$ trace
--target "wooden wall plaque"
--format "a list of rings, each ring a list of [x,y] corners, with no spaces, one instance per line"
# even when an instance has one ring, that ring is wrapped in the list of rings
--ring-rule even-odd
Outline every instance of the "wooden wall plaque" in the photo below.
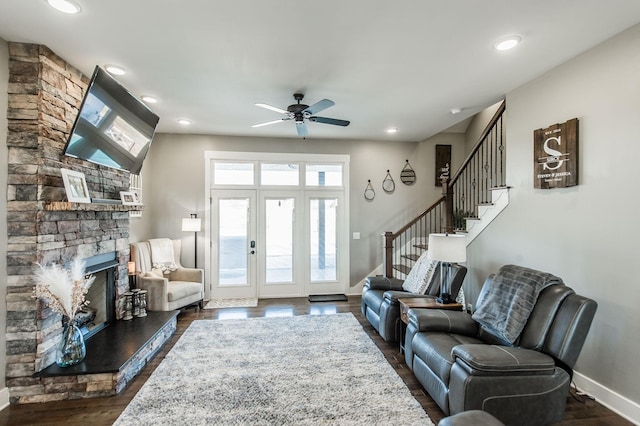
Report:
[[[435,147],[435,186],[441,186],[441,177],[445,169],[448,173],[450,172],[451,156],[451,145],[438,145],[438,143]]]
[[[578,185],[578,119],[574,118],[564,123],[555,124],[543,129],[534,130],[534,188],[543,189],[560,188]]]

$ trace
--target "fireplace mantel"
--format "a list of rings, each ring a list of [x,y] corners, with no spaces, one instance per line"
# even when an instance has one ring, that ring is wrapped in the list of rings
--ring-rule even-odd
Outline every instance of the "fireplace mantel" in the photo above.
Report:
[[[80,203],[61,201],[56,201],[54,202],[47,202],[44,206],[44,210],[49,211],[114,211],[118,212],[135,211],[144,211],[144,205],[128,205],[104,203]]]

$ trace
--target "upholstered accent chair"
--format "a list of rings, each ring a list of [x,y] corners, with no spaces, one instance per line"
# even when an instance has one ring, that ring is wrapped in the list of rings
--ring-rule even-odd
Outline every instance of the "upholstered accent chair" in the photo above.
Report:
[[[541,288],[533,302],[529,315],[524,317],[522,330],[513,343],[504,339],[504,335],[464,312],[424,309],[409,309],[405,345],[405,360],[418,380],[447,416],[470,410],[482,410],[490,413],[505,424],[538,425],[553,423],[562,419],[569,390],[573,369],[581,350],[597,308],[595,301],[579,295],[560,281]],[[495,289],[497,278],[491,275],[484,283],[476,307]],[[490,309],[497,305],[493,300]]]
[[[435,298],[439,295],[440,285],[440,265],[438,261],[436,269],[427,279],[426,288],[418,288],[417,292],[413,289],[408,292],[404,280],[380,276],[366,277],[361,300],[361,310],[362,314],[386,342],[397,342],[400,337],[400,309],[398,299],[403,298]],[[452,264],[452,277],[451,294],[458,295],[467,271],[466,267],[456,264]],[[407,277],[408,281],[411,275]]]
[[[196,304],[201,308],[204,296],[204,273],[203,269],[186,268],[180,264],[181,240],[171,240],[173,259],[172,266],[163,270],[152,263],[152,250],[149,240],[130,244],[130,253],[131,261],[135,262],[137,275],[137,287],[147,291],[147,310],[152,311],[169,311],[179,309],[189,305]]]

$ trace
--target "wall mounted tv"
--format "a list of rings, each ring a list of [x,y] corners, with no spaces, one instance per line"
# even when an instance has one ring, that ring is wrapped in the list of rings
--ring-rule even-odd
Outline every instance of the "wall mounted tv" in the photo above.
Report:
[[[139,174],[148,151],[159,119],[145,104],[130,93],[103,69],[96,66],[64,151],[66,155],[109,167],[128,171],[134,174]]]

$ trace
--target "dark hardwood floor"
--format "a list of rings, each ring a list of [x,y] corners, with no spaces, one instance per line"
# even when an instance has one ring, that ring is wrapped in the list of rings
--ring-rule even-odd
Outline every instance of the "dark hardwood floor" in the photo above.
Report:
[[[159,353],[131,383],[122,393],[114,397],[98,398],[12,406],[0,411],[0,425],[111,425],[145,382],[193,320],[202,319],[215,319],[227,317],[257,317],[283,315],[329,314],[351,312],[360,322],[364,329],[380,349],[431,418],[436,424],[444,415],[432,399],[425,393],[406,365],[396,346],[384,342],[360,313],[360,297],[351,297],[345,302],[309,303],[306,298],[261,300],[256,308],[243,308],[204,310],[189,308],[183,311],[178,318],[177,332]],[[589,400],[581,402],[569,396],[564,420],[558,424],[563,426],[628,425],[632,424],[596,402]]]

